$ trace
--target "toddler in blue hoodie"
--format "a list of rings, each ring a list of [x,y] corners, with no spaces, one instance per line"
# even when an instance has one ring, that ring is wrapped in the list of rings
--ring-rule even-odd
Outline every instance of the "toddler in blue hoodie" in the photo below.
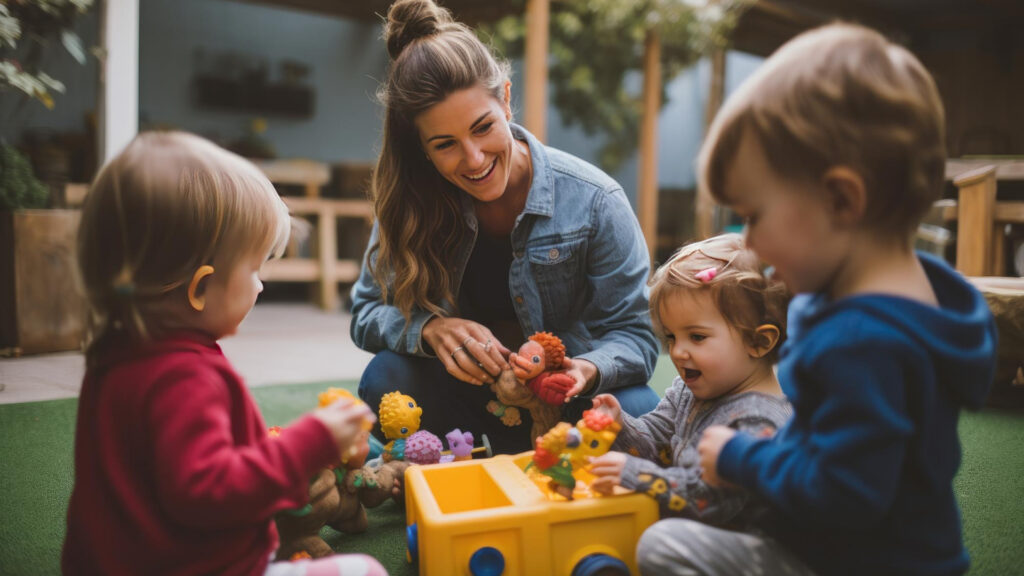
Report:
[[[804,33],[780,48],[725,104],[710,129],[700,159],[701,185],[746,221],[746,241],[796,296],[790,307],[788,341],[781,351],[778,378],[795,414],[774,438],[756,438],[722,426],[707,429],[698,445],[706,482],[737,484],[764,499],[770,507],[750,536],[678,519],[660,521],[640,539],[638,557],[645,574],[963,574],[969,567],[952,482],[960,462],[957,423],[960,409],[981,407],[993,375],[996,333],[989,310],[979,292],[942,261],[913,251],[912,242],[919,220],[942,190],[945,162],[943,109],[933,80],[912,53],[859,25],[834,24]]]

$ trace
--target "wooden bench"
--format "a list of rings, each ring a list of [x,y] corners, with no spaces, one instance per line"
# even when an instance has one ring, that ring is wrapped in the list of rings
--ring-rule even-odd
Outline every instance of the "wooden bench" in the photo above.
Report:
[[[372,221],[372,207],[368,201],[359,199],[326,199],[320,197],[321,187],[327,184],[331,176],[328,164],[306,159],[281,159],[277,160],[253,160],[273,184],[302,186],[304,197],[281,196],[293,216],[313,216],[314,257],[303,257],[298,254],[297,243],[292,242],[283,258],[267,262],[264,266],[261,275],[264,281],[314,282],[313,299],[323,310],[336,310],[339,304],[338,283],[353,283],[358,277],[361,263],[356,260],[337,258],[338,218],[358,218],[368,222]]]
[[[356,260],[337,258],[337,219],[342,218],[359,218],[368,223],[372,221],[373,213],[371,204],[366,200],[283,197],[293,216],[315,216],[315,256],[310,258],[299,257],[293,246],[283,258],[269,261],[263,266],[261,276],[264,281],[316,282],[315,299],[320,307],[326,310],[336,310],[339,304],[338,283],[353,283],[358,277],[362,263]]]
[[[937,205],[945,221],[958,221],[956,268],[966,276],[1006,276],[1005,261],[1005,229],[1007,224],[1024,224],[1024,201],[998,201],[996,197],[997,180],[1024,180],[1024,160],[953,160],[947,161],[946,178],[952,180],[958,189],[958,201],[941,201]]]

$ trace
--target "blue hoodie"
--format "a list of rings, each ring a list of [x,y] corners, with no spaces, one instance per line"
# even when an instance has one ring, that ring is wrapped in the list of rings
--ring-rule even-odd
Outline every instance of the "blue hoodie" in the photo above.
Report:
[[[726,444],[718,460],[719,474],[763,496],[773,508],[762,521],[763,530],[793,550],[820,574],[963,574],[970,563],[962,542],[960,518],[952,484],[961,456],[957,427],[960,407],[980,408],[994,376],[996,328],[984,298],[956,272],[937,259],[922,253],[919,257],[939,301],[939,308],[895,296],[862,295],[829,302],[823,295],[800,295],[790,305],[789,340],[782,350],[778,377],[795,410],[791,421],[772,439],[757,439],[740,433]]]

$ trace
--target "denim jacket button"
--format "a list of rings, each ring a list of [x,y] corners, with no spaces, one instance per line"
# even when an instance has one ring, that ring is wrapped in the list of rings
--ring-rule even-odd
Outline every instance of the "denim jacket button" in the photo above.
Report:
[[[515,251],[514,253],[514,257],[517,259],[521,259],[523,256],[523,252],[521,251]]]
[[[549,260],[554,260],[558,258],[559,254],[559,252],[557,248],[552,248],[549,252],[548,254]]]
[[[524,300],[523,297],[519,296],[518,295],[515,299],[516,303],[521,304],[523,304]]]

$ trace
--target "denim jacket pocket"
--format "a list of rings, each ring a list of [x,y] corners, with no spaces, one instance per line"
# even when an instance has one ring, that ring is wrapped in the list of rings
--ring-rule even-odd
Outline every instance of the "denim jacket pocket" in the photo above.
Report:
[[[543,308],[545,328],[563,330],[570,328],[573,319],[577,319],[584,302],[583,293],[586,275],[585,265],[586,255],[586,245],[584,237],[552,242],[542,242],[527,248],[527,255],[532,273],[535,279]]]

